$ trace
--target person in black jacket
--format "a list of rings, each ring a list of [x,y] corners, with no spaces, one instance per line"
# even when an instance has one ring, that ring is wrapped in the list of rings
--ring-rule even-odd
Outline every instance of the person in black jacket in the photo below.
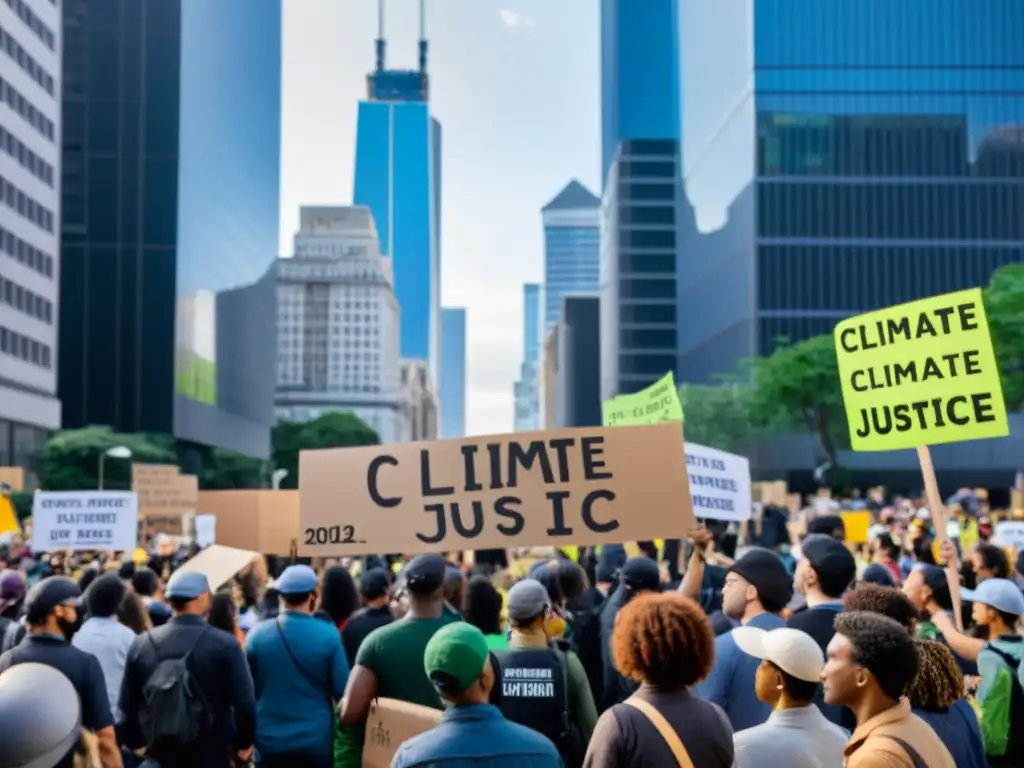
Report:
[[[212,600],[206,576],[196,571],[178,571],[169,580],[165,593],[175,615],[169,623],[138,636],[129,650],[119,703],[124,714],[123,739],[126,746],[135,751],[145,748],[146,754],[162,766],[187,766],[191,768],[223,768],[231,756],[244,763],[251,759],[254,741],[256,708],[253,685],[240,645],[232,635],[212,630],[204,619]],[[145,744],[140,718],[145,705],[144,690],[147,681],[162,660],[182,658],[189,654],[186,665],[193,681],[199,686],[214,724],[194,741],[186,744],[170,739],[153,744]]]
[[[637,683],[623,676],[614,665],[612,650],[612,638],[616,616],[621,609],[637,595],[645,593],[656,593],[661,591],[660,572],[657,563],[647,557],[637,556],[628,559],[620,572],[618,585],[603,606],[600,618],[600,629],[603,670],[602,698],[598,709],[602,711],[626,700],[636,691]]]

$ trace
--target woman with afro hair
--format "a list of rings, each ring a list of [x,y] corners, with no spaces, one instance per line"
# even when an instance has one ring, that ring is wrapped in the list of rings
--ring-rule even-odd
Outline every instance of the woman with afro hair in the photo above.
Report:
[[[651,593],[637,596],[620,610],[612,636],[613,661],[619,673],[641,684],[634,695],[604,712],[597,723],[584,762],[584,768],[622,768],[687,764],[681,757],[685,753],[693,765],[703,768],[729,768],[734,763],[733,733],[725,713],[717,706],[698,698],[690,689],[708,675],[714,662],[715,638],[709,619],[695,601],[677,593]]]

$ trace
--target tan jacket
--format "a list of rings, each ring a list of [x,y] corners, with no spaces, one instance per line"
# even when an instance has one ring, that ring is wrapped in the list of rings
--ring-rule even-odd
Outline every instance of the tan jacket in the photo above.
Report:
[[[846,768],[914,768],[914,762],[899,743],[886,736],[896,736],[914,748],[927,768],[956,768],[954,760],[942,742],[929,725],[912,713],[909,702],[902,698],[897,705],[879,714],[856,728],[844,752]]]

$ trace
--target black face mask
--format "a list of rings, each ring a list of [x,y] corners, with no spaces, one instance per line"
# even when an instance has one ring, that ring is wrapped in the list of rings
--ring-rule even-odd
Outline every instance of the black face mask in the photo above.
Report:
[[[75,630],[75,623],[61,616],[57,617],[57,622],[62,634],[67,641],[71,640]]]

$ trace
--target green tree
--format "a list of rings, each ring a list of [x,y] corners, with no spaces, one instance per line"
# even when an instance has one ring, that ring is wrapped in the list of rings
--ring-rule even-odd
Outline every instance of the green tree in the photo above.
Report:
[[[848,428],[843,402],[833,336],[823,335],[796,344],[779,346],[771,356],[753,361],[753,385],[749,403],[751,422],[756,427],[807,432],[817,437],[822,449],[832,464],[837,466],[837,449],[848,445]]]
[[[377,445],[381,443],[378,434],[352,412],[330,412],[308,422],[280,422],[275,426],[273,436],[273,451],[274,467],[288,471],[280,487],[293,489],[298,487],[299,475],[298,467],[300,450]]]
[[[751,389],[748,385],[732,382],[719,385],[704,385],[682,384],[679,388],[679,396],[682,403],[685,421],[684,432],[687,441],[734,453],[743,453],[749,441],[756,437],[759,432],[752,422],[750,416]]]
[[[268,463],[264,461],[227,450],[215,448],[210,451],[204,463],[200,485],[203,489],[216,490],[257,488],[264,487],[267,474]]]
[[[1004,399],[1010,411],[1024,409],[1024,262],[1005,266],[994,273],[989,285],[984,292],[984,302],[995,351],[1000,370]]]
[[[108,457],[104,460],[104,486],[108,489],[129,489],[131,482],[131,462],[152,463],[178,463],[172,440],[167,436],[117,433],[106,426],[90,426],[82,429],[65,430],[55,434],[47,441],[42,455],[41,472],[43,487],[48,490],[80,490],[97,488],[100,458],[109,449],[121,446],[128,448],[132,452],[131,460]]]

